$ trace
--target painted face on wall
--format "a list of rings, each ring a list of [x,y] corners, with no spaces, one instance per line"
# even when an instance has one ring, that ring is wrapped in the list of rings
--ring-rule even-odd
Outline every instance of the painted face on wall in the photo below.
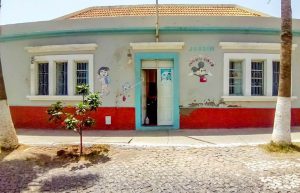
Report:
[[[214,66],[214,63],[207,57],[200,56],[191,60],[189,64],[190,67],[192,72],[188,75],[192,76],[194,75],[200,77],[199,82],[203,83],[207,82],[207,76],[212,76],[212,73],[206,68],[210,68]]]
[[[108,71],[106,70],[100,70],[99,75],[103,77],[109,76],[108,75]]]

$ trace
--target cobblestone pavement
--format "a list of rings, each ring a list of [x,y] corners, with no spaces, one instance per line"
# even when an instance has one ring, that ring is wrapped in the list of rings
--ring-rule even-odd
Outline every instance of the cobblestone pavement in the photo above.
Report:
[[[107,162],[94,164],[92,163],[81,162],[58,166],[48,165],[40,166],[27,161],[14,161],[0,162],[0,192],[111,192],[115,193],[120,192],[168,192],[172,193],[181,192],[218,192],[222,193],[233,192],[289,192],[293,193],[300,192],[300,158],[299,154],[276,156],[265,153],[257,147],[238,147],[177,148],[166,148],[112,148]]]

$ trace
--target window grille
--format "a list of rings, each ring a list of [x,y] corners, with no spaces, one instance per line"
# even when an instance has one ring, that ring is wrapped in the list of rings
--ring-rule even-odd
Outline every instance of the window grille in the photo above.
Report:
[[[88,63],[86,62],[79,62],[81,63],[77,63],[76,78],[77,80],[76,81],[77,85],[88,84]]]
[[[252,61],[251,66],[251,95],[254,96],[263,96],[264,94],[264,62],[262,61]]]
[[[243,72],[242,67],[243,69],[242,63],[241,61],[237,62],[236,60],[235,62],[231,61],[230,63],[229,70],[229,94],[235,96],[242,96],[243,94]]]
[[[38,95],[48,95],[49,93],[49,64],[47,63],[39,63],[38,66]]]
[[[272,95],[275,96],[277,96],[278,95],[279,81],[280,66],[280,62],[278,61],[273,61],[273,91]]]
[[[58,62],[60,63],[56,63],[56,94],[59,95],[68,95],[67,75],[67,62]]]

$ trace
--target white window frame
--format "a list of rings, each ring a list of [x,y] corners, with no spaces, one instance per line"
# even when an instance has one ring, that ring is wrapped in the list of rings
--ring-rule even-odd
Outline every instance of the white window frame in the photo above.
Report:
[[[26,96],[30,100],[79,100],[82,98],[76,95],[75,89],[76,85],[76,66],[77,62],[81,62],[84,61],[88,62],[88,76],[90,91],[92,92],[94,91],[93,64],[94,63],[93,54],[71,54],[69,55],[52,55],[38,56],[34,56],[30,66],[31,72],[30,92],[30,96]],[[68,95],[60,96],[62,95],[56,95],[56,62],[65,62],[68,61]],[[38,95],[38,80],[37,76],[38,72],[38,64],[43,62],[43,63],[47,62],[49,65],[49,95]]]
[[[249,53],[224,53],[224,75],[223,94],[222,98],[226,101],[277,101],[277,96],[272,96],[273,84],[273,61],[280,61],[280,54],[271,54]],[[230,61],[243,61],[243,96],[229,96],[229,67]],[[261,61],[265,61],[264,65],[264,96],[251,96],[251,62],[256,60]],[[292,99],[296,99],[298,97],[292,97]]]

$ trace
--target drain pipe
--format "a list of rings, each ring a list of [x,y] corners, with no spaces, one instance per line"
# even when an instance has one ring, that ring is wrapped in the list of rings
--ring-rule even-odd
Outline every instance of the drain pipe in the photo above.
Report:
[[[156,0],[156,35],[155,33],[156,42],[159,42],[159,13],[158,4],[158,0]]]

